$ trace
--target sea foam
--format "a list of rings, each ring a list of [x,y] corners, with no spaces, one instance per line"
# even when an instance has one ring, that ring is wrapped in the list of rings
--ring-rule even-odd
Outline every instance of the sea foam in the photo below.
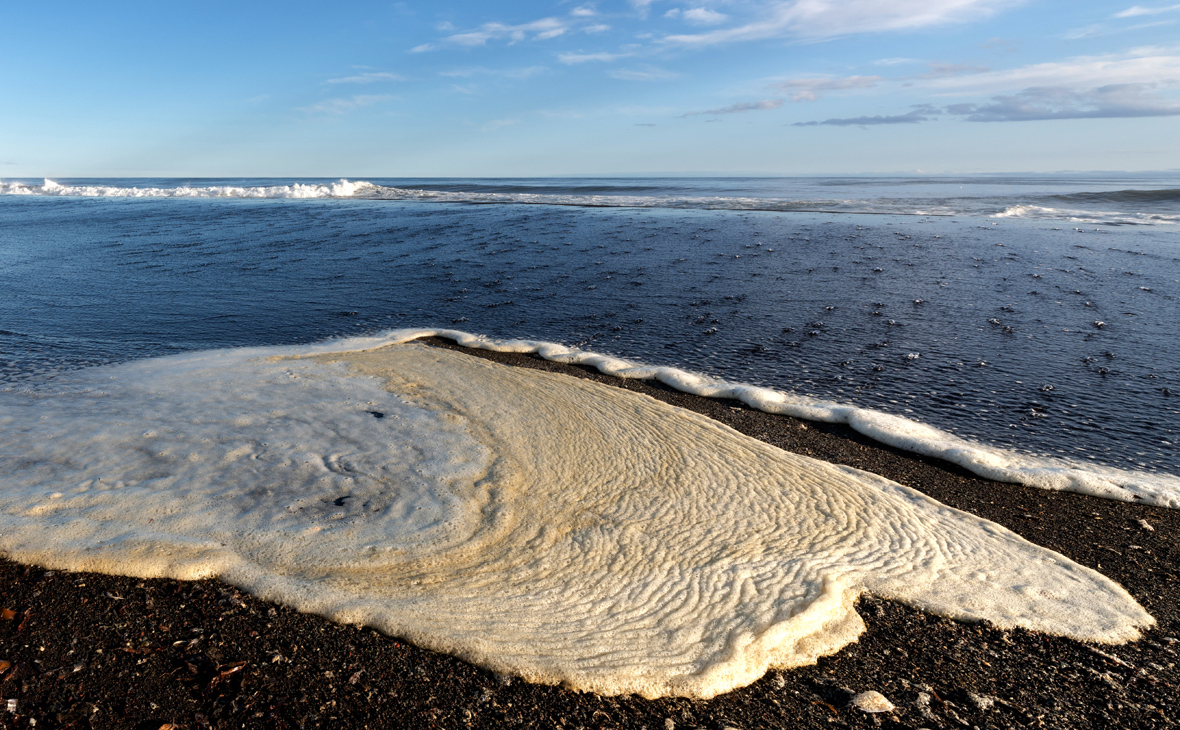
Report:
[[[493,351],[535,354],[550,361],[594,367],[602,373],[620,378],[656,380],[683,392],[705,397],[737,400],[756,410],[813,421],[846,424],[860,433],[889,446],[951,462],[985,478],[1056,491],[1076,492],[1103,498],[1180,509],[1180,476],[1125,470],[1009,451],[970,441],[922,423],[888,413],[752,385],[732,382],[676,368],[638,364],[621,358],[584,351],[549,342],[529,340],[499,340],[455,330],[404,329],[391,331],[380,338],[361,342],[404,342],[431,336],[443,337],[466,347]]]
[[[709,697],[756,680],[769,668],[803,665],[854,640],[864,627],[852,604],[863,591],[944,615],[1104,642],[1133,640],[1153,619],[1115,582],[990,522],[953,509],[879,476],[781,451],[701,416],[628,391],[560,375],[504,366],[448,350],[396,343],[435,333],[480,346],[587,362],[624,376],[657,377],[720,396],[724,387],[695,375],[573,351],[553,344],[484,341],[462,333],[418,330],[309,347],[224,350],[97,368],[61,377],[51,392],[0,392],[0,547],[12,558],[57,568],[185,579],[215,576],[262,596],[344,622],[366,625],[525,679],[609,694]],[[740,397],[785,402],[748,387]]]

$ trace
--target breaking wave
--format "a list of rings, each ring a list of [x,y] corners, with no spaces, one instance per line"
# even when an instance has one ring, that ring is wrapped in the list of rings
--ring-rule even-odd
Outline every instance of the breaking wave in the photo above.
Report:
[[[98,183],[63,184],[47,178],[39,185],[22,181],[0,182],[0,195],[111,198],[344,199],[406,201],[486,205],[501,204],[615,208],[640,208],[929,216],[964,215],[1065,221],[1104,225],[1152,225],[1180,223],[1180,212],[1172,204],[1180,200],[1180,190],[1129,190],[1037,196],[1017,196],[971,195],[913,197],[789,198],[773,195],[695,195],[691,192],[740,192],[729,188],[667,185],[655,183],[617,184],[599,180],[565,181],[441,181],[415,180],[412,186],[385,185],[369,181],[302,182],[256,185],[198,185],[183,183],[172,186],[133,186]],[[1078,207],[1103,204],[1119,210],[1095,210]],[[1074,207],[1056,207],[1060,203],[1069,203]]]
[[[1013,218],[1039,220],[1056,220],[1080,223],[1102,225],[1164,225],[1180,223],[1180,215],[1151,212],[1123,212],[1057,208],[1022,204],[1010,206],[992,216],[999,218]]]

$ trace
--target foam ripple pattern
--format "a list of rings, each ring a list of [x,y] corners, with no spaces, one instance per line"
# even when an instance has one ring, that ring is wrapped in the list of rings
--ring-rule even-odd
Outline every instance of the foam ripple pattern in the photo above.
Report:
[[[866,591],[947,616],[1104,642],[1132,641],[1152,619],[1117,583],[992,523],[953,509],[879,476],[781,451],[701,416],[628,391],[565,376],[509,367],[409,341],[428,335],[444,336],[474,347],[537,353],[552,359],[591,364],[624,377],[652,377],[710,394],[787,410],[790,398],[670,370],[647,368],[546,343],[496,342],[452,331],[401,330],[378,337],[307,346],[209,351],[85,370],[60,377],[51,389],[0,392],[0,548],[15,559],[57,568],[188,579],[214,575],[259,595],[343,622],[365,625],[524,679],[608,694],[707,697],[750,683],[770,668],[808,664],[854,640],[864,628],[852,605]],[[815,402],[815,415],[857,419]]]

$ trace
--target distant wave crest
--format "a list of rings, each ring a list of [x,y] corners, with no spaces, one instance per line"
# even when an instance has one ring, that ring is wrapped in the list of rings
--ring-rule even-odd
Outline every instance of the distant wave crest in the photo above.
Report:
[[[165,198],[289,198],[298,199],[355,197],[380,187],[364,181],[352,182],[343,179],[337,182],[328,184],[311,184],[297,183],[286,185],[253,187],[221,186],[198,187],[190,186],[166,187],[124,187],[104,185],[63,185],[46,178],[41,186],[29,185],[20,182],[0,183],[0,194],[76,197]]]
[[[1026,204],[1020,204],[1007,207],[993,216],[1000,218],[1014,218],[1065,221],[1079,223],[1105,225],[1155,225],[1180,223],[1180,215],[1154,212],[1109,211],[1059,208]]]
[[[441,183],[416,187],[399,187],[364,181],[315,182],[252,186],[183,184],[172,187],[142,187],[99,184],[62,184],[46,178],[41,185],[19,182],[0,182],[0,195],[135,198],[340,199],[408,201],[469,204],[553,205],[579,207],[684,209],[929,216],[968,215],[1067,221],[1106,225],[1152,225],[1180,223],[1180,213],[1170,203],[1180,202],[1180,189],[1129,190],[1044,196],[1035,200],[1043,205],[993,198],[916,198],[796,199],[738,196],[697,196],[660,193],[664,188],[652,185],[613,185],[594,182],[539,185],[533,187],[519,183]],[[1079,206],[1104,205],[1120,210],[1089,210]],[[1060,203],[1072,203],[1071,207],[1056,207]]]

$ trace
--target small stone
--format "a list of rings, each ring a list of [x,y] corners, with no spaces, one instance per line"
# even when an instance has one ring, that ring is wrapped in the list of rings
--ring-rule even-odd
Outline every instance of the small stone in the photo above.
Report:
[[[16,612],[12,609],[5,608],[5,609],[0,610],[0,619],[5,620],[12,620],[17,616]]]
[[[1138,522],[1141,527],[1146,530],[1150,532],[1154,532],[1155,528],[1151,525],[1144,519],[1139,519]]]
[[[675,730],[676,725],[675,721],[671,718],[666,718],[664,722],[664,726],[665,730]]]
[[[995,698],[987,695],[983,695],[967,691],[966,696],[971,703],[979,712],[984,712],[991,709],[995,703]]]
[[[854,708],[870,714],[875,713],[891,712],[896,708],[893,704],[879,692],[869,690],[855,695],[851,699],[849,704]]]

